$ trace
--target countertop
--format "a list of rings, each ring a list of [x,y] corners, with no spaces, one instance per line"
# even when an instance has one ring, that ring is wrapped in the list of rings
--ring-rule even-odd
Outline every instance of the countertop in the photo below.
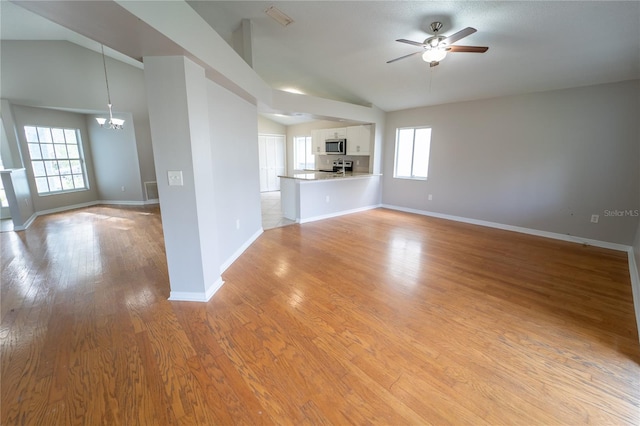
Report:
[[[294,179],[306,181],[337,180],[360,178],[364,178],[374,176],[381,176],[377,174],[366,173],[352,172],[346,172],[345,174],[333,172],[325,172],[309,170],[300,173],[296,173],[292,175],[283,175],[277,176],[281,178]]]

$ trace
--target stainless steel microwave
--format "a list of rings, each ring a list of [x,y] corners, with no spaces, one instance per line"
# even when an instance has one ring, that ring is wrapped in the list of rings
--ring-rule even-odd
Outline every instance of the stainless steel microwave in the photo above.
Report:
[[[325,142],[325,150],[327,154],[336,155],[346,155],[346,139],[327,139]]]

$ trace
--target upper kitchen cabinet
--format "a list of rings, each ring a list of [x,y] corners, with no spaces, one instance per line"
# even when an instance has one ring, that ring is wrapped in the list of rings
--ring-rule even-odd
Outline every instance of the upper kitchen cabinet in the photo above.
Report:
[[[324,129],[325,134],[324,132],[325,139],[343,139],[347,138],[347,128],[332,128],[330,129]]]
[[[315,155],[326,155],[325,134],[325,129],[316,129],[311,131],[312,145],[312,153]]]
[[[311,130],[312,144],[313,155],[326,155],[326,149],[325,141],[328,139],[346,139],[347,152],[346,155],[358,155],[367,156],[371,155],[371,148],[374,134],[372,124],[362,125],[339,128],[332,128]]]
[[[347,150],[347,155],[362,155],[366,156],[370,155],[373,138],[373,132],[372,125],[368,124],[367,125],[351,126],[346,128]]]
[[[312,149],[314,155],[326,155],[326,148],[325,141],[328,139],[345,139],[347,136],[347,127],[341,128],[317,129],[311,131],[312,143]]]

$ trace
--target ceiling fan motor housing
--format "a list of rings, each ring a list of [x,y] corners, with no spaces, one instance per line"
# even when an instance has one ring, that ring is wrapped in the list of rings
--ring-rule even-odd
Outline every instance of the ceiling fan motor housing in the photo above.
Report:
[[[441,22],[437,21],[430,23],[430,28],[433,34],[437,35],[440,30],[441,30],[443,25]]]
[[[424,48],[427,49],[432,48],[430,49],[438,48],[446,37],[444,36],[436,36],[438,35],[431,37],[424,40]]]

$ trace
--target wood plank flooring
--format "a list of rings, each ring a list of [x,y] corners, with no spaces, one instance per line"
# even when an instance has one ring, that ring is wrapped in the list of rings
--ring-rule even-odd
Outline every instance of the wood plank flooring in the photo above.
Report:
[[[223,274],[225,284],[209,303],[170,302],[159,209],[98,207],[40,217],[26,232],[0,234],[2,271],[1,306],[1,425],[336,424],[457,424],[568,424],[640,424],[640,346],[636,328],[626,253],[579,245],[382,209],[306,224],[268,230]]]

